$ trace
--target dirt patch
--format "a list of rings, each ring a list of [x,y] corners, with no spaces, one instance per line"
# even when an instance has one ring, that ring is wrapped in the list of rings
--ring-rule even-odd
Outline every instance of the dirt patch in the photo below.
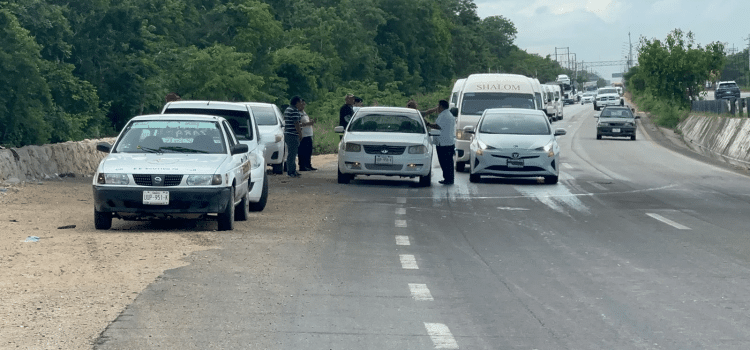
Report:
[[[217,236],[216,223],[211,221],[127,222],[114,220],[112,230],[98,231],[94,229],[91,178],[69,177],[61,180],[18,184],[10,186],[0,185],[0,320],[0,348],[67,349],[91,349],[96,338],[140,292],[166,270],[186,265],[188,256],[193,252],[214,248]],[[313,157],[313,164],[320,168],[331,168],[325,174],[321,173],[293,180],[284,175],[269,176],[270,186],[295,193],[294,197],[270,193],[268,205],[262,213],[253,213],[249,222],[237,222],[235,230],[243,230],[253,235],[253,230],[284,230],[284,226],[314,225],[328,206],[336,205],[335,201],[315,192],[302,190],[306,183],[312,184],[316,181],[329,181],[325,176],[335,168],[336,155],[323,155]],[[291,223],[283,219],[292,204],[304,209]]]

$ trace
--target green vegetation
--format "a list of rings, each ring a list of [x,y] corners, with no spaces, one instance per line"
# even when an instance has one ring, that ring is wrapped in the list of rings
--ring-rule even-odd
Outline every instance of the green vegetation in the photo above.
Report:
[[[717,42],[711,43],[704,48],[694,43],[694,38],[692,32],[684,33],[680,29],[676,29],[667,35],[664,42],[642,38],[639,50],[639,65],[632,68],[624,77],[629,90],[633,95],[634,102],[643,110],[648,111],[657,116],[656,123],[662,126],[673,128],[688,115],[690,107],[690,101],[698,98],[700,92],[705,89],[704,85],[706,81],[715,81],[725,62],[722,44]]]
[[[454,79],[478,72],[504,72],[537,76],[542,83],[566,72],[550,58],[529,54],[515,46],[516,27],[502,15],[479,19],[473,0],[167,0],[77,1],[0,0],[0,144],[12,147],[114,135],[135,115],[160,112],[166,93],[176,92],[185,99],[270,102],[282,106],[295,94],[307,99],[310,116],[316,119],[317,152],[331,152],[339,137],[331,133],[346,92],[363,97],[365,104],[404,105],[409,98],[416,98],[423,108],[434,106],[439,98],[447,98]]]

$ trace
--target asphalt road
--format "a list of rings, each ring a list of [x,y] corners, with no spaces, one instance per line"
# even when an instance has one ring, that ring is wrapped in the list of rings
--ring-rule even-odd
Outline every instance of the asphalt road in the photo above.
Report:
[[[565,119],[553,125],[569,133],[559,138],[562,146],[560,182],[554,186],[533,180],[484,179],[480,184],[469,183],[468,173],[457,174],[455,186],[440,186],[441,172],[435,161],[432,188],[417,188],[412,181],[385,178],[356,180],[343,186],[330,181],[303,190],[335,193],[344,204],[313,232],[318,238],[314,244],[281,244],[243,239],[243,231],[225,235],[221,249],[203,252],[188,266],[167,272],[138,297],[101,336],[96,349],[176,348],[191,349],[750,349],[750,249],[747,232],[750,215],[750,183],[747,176],[693,159],[652,142],[650,136],[639,132],[637,140],[608,138],[596,141],[594,112],[590,105],[566,106]],[[278,274],[259,274],[244,262],[247,253],[261,249],[271,253]],[[335,167],[318,171],[314,176],[336,178]],[[293,190],[286,188],[275,188],[276,193]]]

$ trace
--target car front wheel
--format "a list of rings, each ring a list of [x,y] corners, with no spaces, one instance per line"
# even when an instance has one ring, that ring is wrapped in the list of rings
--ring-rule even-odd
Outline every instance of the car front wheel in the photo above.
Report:
[[[95,210],[94,214],[94,218],[95,228],[99,230],[107,230],[111,228],[112,220],[112,213],[106,212],[100,212]]]
[[[548,184],[556,184],[558,181],[558,176],[545,176],[544,178],[544,182]]]
[[[419,185],[422,187],[426,187],[431,186],[431,170],[427,175],[419,177]]]
[[[456,162],[456,170],[457,172],[461,172],[465,171],[466,162]]]
[[[475,183],[481,182],[481,175],[472,173],[469,178],[470,182]]]
[[[339,184],[348,184],[351,180],[351,175],[347,174],[343,174],[338,168],[338,177],[337,179]]]
[[[235,189],[233,187],[230,191],[230,193],[227,205],[225,211],[218,214],[218,231],[226,231],[233,230],[234,226],[234,215],[235,211],[234,198],[234,193]]]

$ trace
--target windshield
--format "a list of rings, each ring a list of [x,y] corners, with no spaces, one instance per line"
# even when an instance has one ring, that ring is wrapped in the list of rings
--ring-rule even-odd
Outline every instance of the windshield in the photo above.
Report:
[[[221,154],[226,153],[224,139],[217,122],[209,121],[157,120],[131,122],[123,132],[122,136],[114,147],[115,153],[208,153]]]
[[[464,93],[461,105],[461,114],[468,115],[482,115],[485,109],[496,108],[512,108],[535,109],[534,95],[530,94],[510,93]]]
[[[253,130],[250,126],[249,113],[246,111],[238,110],[216,109],[192,108],[169,108],[164,111],[164,114],[191,114],[208,115],[224,117],[229,123],[238,139],[243,140],[253,140],[254,135]]]
[[[275,125],[279,124],[279,121],[273,107],[269,106],[250,106],[251,109],[258,125]]]
[[[625,109],[606,109],[601,112],[600,117],[603,118],[633,118],[633,117],[630,111]]]
[[[374,113],[372,114],[358,115],[349,125],[348,131],[363,132],[381,132],[408,133],[422,134],[427,133],[420,116],[415,114],[410,115],[398,114],[382,114]]]
[[[549,135],[550,131],[549,126],[544,116],[523,114],[519,115],[502,113],[503,114],[494,113],[490,114],[488,113],[483,118],[479,127],[479,132],[487,134],[510,134],[533,135]]]
[[[597,94],[618,94],[617,90],[613,88],[609,89],[602,89],[598,90]]]

